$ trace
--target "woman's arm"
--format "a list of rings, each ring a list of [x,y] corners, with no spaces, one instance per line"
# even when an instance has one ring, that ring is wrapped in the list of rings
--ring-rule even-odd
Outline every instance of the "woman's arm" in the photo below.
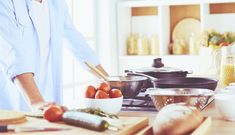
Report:
[[[18,87],[24,94],[31,106],[33,110],[43,110],[47,107],[51,105],[57,104],[53,102],[46,102],[43,98],[43,97],[40,92],[35,82],[34,78],[33,73],[24,73],[20,75],[19,75],[14,78],[14,81],[15,83]],[[68,109],[64,106],[62,106],[58,105],[64,110],[62,111],[66,111]]]
[[[40,92],[39,91],[37,86],[34,80],[34,78],[33,73],[23,73],[23,74],[16,76],[14,80],[15,84],[20,88],[18,89],[21,89],[26,96],[30,104],[33,105],[43,102],[44,102],[44,100]]]

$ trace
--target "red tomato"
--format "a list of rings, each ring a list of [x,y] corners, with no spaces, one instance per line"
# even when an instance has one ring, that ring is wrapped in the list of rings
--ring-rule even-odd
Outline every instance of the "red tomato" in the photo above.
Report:
[[[56,105],[52,105],[50,106],[49,106],[45,109],[43,111],[43,115],[44,119],[45,119],[51,122],[60,121],[62,118],[63,112],[62,108]]]
[[[85,95],[85,97],[88,98],[94,98],[96,93],[96,88],[94,86],[90,85],[86,88]]]
[[[113,89],[109,92],[111,93],[109,94],[111,98],[115,98],[123,96],[122,95],[122,94],[121,90],[117,89]]]
[[[98,90],[96,93],[95,98],[98,99],[109,98],[109,95],[105,92],[102,90]]]
[[[102,82],[97,89],[100,90],[101,90],[107,93],[108,94],[111,88],[109,84],[105,82]]]

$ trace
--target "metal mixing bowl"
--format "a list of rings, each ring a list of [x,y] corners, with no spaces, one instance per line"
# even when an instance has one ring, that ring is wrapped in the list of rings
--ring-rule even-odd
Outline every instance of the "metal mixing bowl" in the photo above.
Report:
[[[109,83],[112,88],[117,88],[121,90],[124,97],[125,98],[132,98],[136,97],[143,88],[148,79],[148,78],[141,76],[130,76],[126,75],[128,76],[110,76],[109,79],[108,83]]]
[[[189,88],[148,88],[146,92],[146,94],[149,94],[154,104],[156,109],[159,110],[163,107],[169,104],[176,103],[184,103],[191,106],[194,106],[201,110],[202,109],[206,106],[210,98],[211,99],[213,97],[214,93],[212,90],[208,89]]]

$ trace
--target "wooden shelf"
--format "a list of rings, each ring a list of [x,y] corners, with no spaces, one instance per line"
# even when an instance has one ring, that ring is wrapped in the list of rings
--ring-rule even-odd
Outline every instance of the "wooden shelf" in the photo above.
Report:
[[[218,14],[231,13],[235,13],[235,2],[233,3],[221,3],[217,4],[219,3],[214,4],[210,4],[210,14]]]
[[[132,8],[132,9],[131,13],[132,11],[132,16],[145,16],[154,15],[158,15],[158,8],[156,7],[136,7]]]

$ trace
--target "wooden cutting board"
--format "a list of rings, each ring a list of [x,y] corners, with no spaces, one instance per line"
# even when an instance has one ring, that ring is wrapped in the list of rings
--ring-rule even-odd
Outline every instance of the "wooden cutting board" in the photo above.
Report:
[[[17,124],[22,123],[27,121],[27,120],[24,114],[20,112],[14,111],[4,110],[0,110],[0,124],[2,125],[13,124]]]
[[[120,117],[121,121],[122,121],[125,123],[125,127],[119,131],[107,130],[103,132],[94,131],[87,129],[73,126],[67,125],[62,122],[58,123],[52,123],[47,121],[43,119],[33,118],[27,117],[28,121],[25,123],[17,125],[18,126],[30,126],[43,127],[66,128],[70,128],[71,130],[62,131],[44,132],[34,132],[28,133],[26,134],[33,135],[53,135],[57,134],[62,135],[102,135],[132,135],[148,126],[148,124],[149,122],[147,117]],[[7,133],[9,134],[21,135],[25,135],[26,133],[14,133],[10,132],[12,133]]]
[[[212,122],[212,121],[211,117],[205,117],[203,121],[190,135],[205,135],[210,126]],[[138,135],[153,135],[153,130],[152,126],[148,125],[150,126],[148,126],[144,128],[140,131],[137,133],[135,134]]]

